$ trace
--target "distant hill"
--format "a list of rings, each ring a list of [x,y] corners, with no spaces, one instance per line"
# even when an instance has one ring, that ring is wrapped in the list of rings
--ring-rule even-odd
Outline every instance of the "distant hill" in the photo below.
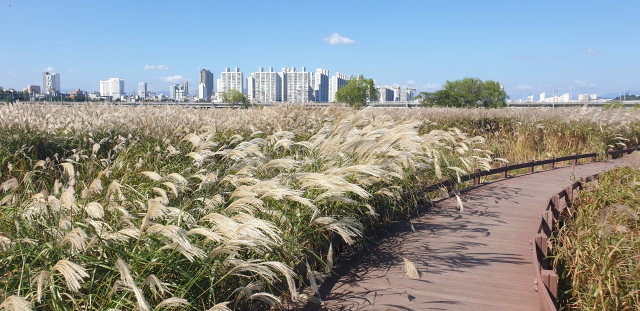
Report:
[[[616,98],[620,96],[620,95],[619,91],[618,93],[609,93],[600,95],[599,93],[598,98],[599,99],[612,99]],[[638,91],[633,91],[629,90],[625,92],[631,95],[632,94],[640,94],[640,92]]]

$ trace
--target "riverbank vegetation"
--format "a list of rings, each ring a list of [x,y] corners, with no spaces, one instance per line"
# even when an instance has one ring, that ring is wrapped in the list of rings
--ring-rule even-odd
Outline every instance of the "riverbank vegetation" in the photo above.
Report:
[[[638,219],[640,200],[638,193],[640,182],[640,172],[637,168],[621,167],[605,173],[597,184],[581,194],[574,204],[575,214],[564,225],[551,240],[554,257],[554,268],[558,271],[561,293],[561,305],[563,310],[637,310],[640,306],[640,286],[638,282],[640,275],[640,228]]]
[[[334,254],[339,247],[349,247],[380,226],[409,213],[424,196],[420,189],[432,182],[509,162],[637,145],[640,114],[615,110],[571,109],[476,110],[454,109],[354,109],[336,106],[323,109],[289,106],[255,109],[194,109],[174,107],[132,107],[97,105],[62,106],[17,104],[0,107],[0,299],[5,305],[54,310],[123,310],[180,309],[206,310],[247,309],[257,306],[278,306],[283,300],[318,301],[317,284],[332,270]]]

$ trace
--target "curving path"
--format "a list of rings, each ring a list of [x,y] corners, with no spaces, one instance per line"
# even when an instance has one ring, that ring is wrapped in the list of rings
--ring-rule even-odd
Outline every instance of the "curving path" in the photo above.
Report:
[[[412,232],[408,226],[399,229],[369,255],[344,262],[336,277],[327,280],[321,287],[321,296],[326,302],[324,306],[308,309],[333,310],[540,310],[540,303],[533,285],[533,269],[529,242],[537,229],[538,219],[550,197],[560,191],[574,180],[613,168],[620,160],[612,162],[599,162],[545,171],[483,184],[466,192],[461,196],[465,208],[463,213],[458,213],[455,198],[442,201],[427,214],[412,220],[416,232]],[[405,276],[403,264],[399,256],[405,257],[413,262],[423,274],[421,280],[413,280]]]

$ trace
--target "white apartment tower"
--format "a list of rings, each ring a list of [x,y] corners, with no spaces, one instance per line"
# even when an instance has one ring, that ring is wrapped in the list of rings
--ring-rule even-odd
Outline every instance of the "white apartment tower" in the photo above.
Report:
[[[329,81],[328,94],[328,101],[331,102],[335,102],[335,95],[338,90],[343,87],[347,82],[347,76],[341,73],[337,72],[336,73]]]
[[[251,76],[246,78],[247,82],[247,97],[249,101],[253,101],[255,97],[254,87],[255,83],[254,82],[254,78]]]
[[[189,92],[188,85],[188,81],[183,81],[180,89],[182,92],[182,96],[188,98],[189,98]]]
[[[285,102],[289,101],[288,100],[287,91],[287,75],[288,69],[286,68],[282,68],[282,71],[277,73],[281,83],[281,88],[280,92],[281,96],[280,101]]]
[[[311,72],[307,72],[305,67],[302,67],[302,72],[297,72],[295,67],[286,72],[286,91],[287,101],[291,103],[307,103],[313,99],[313,89],[311,84],[312,80]]]
[[[240,92],[243,92],[244,85],[244,81],[243,74],[238,67],[235,68],[235,72],[231,72],[229,68],[227,67],[224,72],[221,73],[221,78],[217,80],[217,91],[220,93],[230,90],[236,90]]]
[[[198,87],[198,92],[197,97],[200,99],[207,99],[211,97],[207,97],[208,91],[208,89],[206,83],[200,83]]]
[[[60,92],[60,75],[59,73],[55,73],[43,72],[43,93],[47,95],[55,94]]]
[[[110,96],[113,98],[119,98],[120,96],[125,94],[125,88],[124,79],[120,78],[111,78],[107,80],[100,80],[100,96]]]
[[[262,103],[273,103],[282,100],[282,85],[281,75],[275,72],[271,66],[268,72],[265,72],[261,66],[258,72],[251,73],[251,83],[254,85],[248,85],[248,92],[254,101]]]
[[[147,89],[147,83],[143,82],[139,82],[138,87],[138,95],[140,99],[146,99],[148,94]]]
[[[382,103],[393,101],[395,100],[395,95],[394,88],[388,85],[384,86],[380,86],[376,88],[378,92],[378,101]]]
[[[324,69],[318,68],[316,71],[314,78],[314,100],[317,102],[329,102],[329,71]]]
[[[199,83],[201,84],[204,83],[206,87],[207,92],[204,94],[199,93],[198,96],[200,98],[204,98],[206,99],[211,98],[214,87],[214,76],[212,72],[208,70],[204,69],[200,69],[200,79]]]
[[[170,88],[170,92],[169,99],[171,99],[175,100],[176,98],[176,94],[178,93],[178,89],[179,89],[178,85],[171,85]]]
[[[392,88],[393,92],[393,101],[401,101],[401,98],[402,90],[401,86],[397,86]]]

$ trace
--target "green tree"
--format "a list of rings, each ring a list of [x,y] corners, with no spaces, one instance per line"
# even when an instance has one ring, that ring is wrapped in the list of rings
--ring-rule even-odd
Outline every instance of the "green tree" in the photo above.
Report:
[[[355,108],[360,108],[372,101],[378,100],[379,95],[375,87],[375,84],[372,79],[365,79],[362,74],[357,77],[353,77],[348,81],[346,85],[341,88],[336,92],[335,99],[336,102],[343,102]]]
[[[483,81],[477,78],[465,78],[461,80],[446,81],[443,89],[432,93],[426,92],[421,92],[417,97],[424,106],[443,106],[450,107],[473,108],[479,107],[492,108],[504,107],[508,97],[499,83],[491,80]]]
[[[249,107],[250,103],[246,94],[242,92],[240,92],[234,89],[231,89],[226,91],[222,93],[222,98],[223,102],[229,103],[233,106],[232,107],[236,105],[237,104],[242,104],[245,108]]]

